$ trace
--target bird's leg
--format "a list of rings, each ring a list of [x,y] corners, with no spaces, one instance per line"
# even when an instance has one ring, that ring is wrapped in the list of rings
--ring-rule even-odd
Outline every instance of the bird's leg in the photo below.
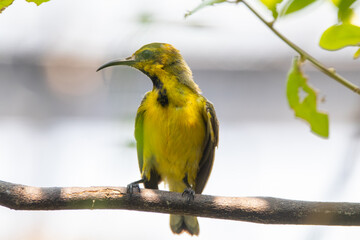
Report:
[[[127,185],[127,193],[129,193],[131,197],[132,193],[133,195],[133,190],[134,188],[138,190],[139,193],[140,191],[139,183],[144,183],[146,181],[146,177],[141,177],[143,178],[139,180],[131,183]]]
[[[184,184],[185,182],[186,187],[187,188],[183,191],[182,196],[185,196],[187,199],[189,203],[191,201],[194,200],[195,195],[195,191],[193,190],[191,186],[188,182],[188,179],[187,174],[186,174],[183,180]]]

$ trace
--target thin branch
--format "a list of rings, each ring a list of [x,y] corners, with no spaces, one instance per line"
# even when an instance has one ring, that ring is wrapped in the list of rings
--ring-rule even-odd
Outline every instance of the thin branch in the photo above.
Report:
[[[279,32],[273,27],[273,22],[269,22],[264,19],[260,14],[245,1],[243,0],[237,0],[236,3],[241,2],[261,20],[267,27],[283,41],[289,46],[301,55],[301,57],[308,60],[309,61],[322,72],[328,76],[332,78],[338,82],[356,93],[360,95],[360,88],[340,75],[336,73],[336,71],[332,68],[328,68],[326,67],[319,61],[304,50],[302,49]]]
[[[130,196],[124,187],[54,187],[46,188],[27,186],[0,181],[0,205],[17,210],[54,210],[77,209],[122,209],[173,214],[192,215],[203,217],[245,221],[257,223],[270,224],[291,224],[314,225],[355,225],[360,226],[360,203],[318,202],[298,201],[267,197],[223,197],[204,195],[196,195],[194,201],[189,202],[179,193],[155,190],[141,189],[140,193],[134,193]]]

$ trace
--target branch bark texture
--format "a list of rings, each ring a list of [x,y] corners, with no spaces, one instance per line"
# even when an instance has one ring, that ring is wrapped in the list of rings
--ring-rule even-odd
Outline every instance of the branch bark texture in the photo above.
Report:
[[[222,197],[196,194],[194,201],[188,202],[186,198],[180,193],[169,192],[165,191],[142,189],[140,193],[136,192],[130,196],[124,187],[55,187],[45,188],[28,186],[0,181],[0,205],[11,209],[20,210],[50,210],[83,209],[122,209],[152,212],[191,215],[212,218],[235,220],[267,224],[291,224],[314,225],[327,225],[360,226],[360,203],[333,202],[315,202],[290,200],[268,197]]]

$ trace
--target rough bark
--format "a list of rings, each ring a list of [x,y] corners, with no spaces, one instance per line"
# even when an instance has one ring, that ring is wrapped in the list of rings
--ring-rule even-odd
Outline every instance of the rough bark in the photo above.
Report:
[[[315,202],[290,200],[268,197],[226,197],[203,195],[196,194],[194,200],[189,202],[179,193],[155,190],[141,189],[140,194],[136,191],[130,196],[123,187],[34,187],[0,181],[0,205],[17,210],[55,210],[78,209],[122,209],[173,214],[192,215],[203,217],[235,220],[267,224],[292,224],[315,225],[360,225],[360,203],[334,202]]]

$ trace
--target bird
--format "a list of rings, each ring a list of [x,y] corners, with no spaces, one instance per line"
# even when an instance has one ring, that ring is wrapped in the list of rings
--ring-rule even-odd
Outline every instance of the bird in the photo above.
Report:
[[[134,188],[140,189],[138,184],[143,183],[146,189],[157,189],[160,182],[164,181],[170,191],[181,192],[190,201],[194,199],[195,194],[201,194],[211,173],[214,161],[215,149],[218,145],[219,133],[219,124],[213,104],[202,95],[200,89],[193,79],[192,72],[178,50],[168,43],[151,43],[143,46],[129,57],[111,61],[99,67],[97,71],[111,66],[124,65],[132,67],[141,71],[152,81],[153,89],[145,94],[137,111],[135,122],[135,135],[139,167],[142,179],[128,184],[128,192],[132,193]],[[196,216],[170,215],[170,227],[173,233],[178,234],[185,232],[191,235],[199,235],[199,224]]]

